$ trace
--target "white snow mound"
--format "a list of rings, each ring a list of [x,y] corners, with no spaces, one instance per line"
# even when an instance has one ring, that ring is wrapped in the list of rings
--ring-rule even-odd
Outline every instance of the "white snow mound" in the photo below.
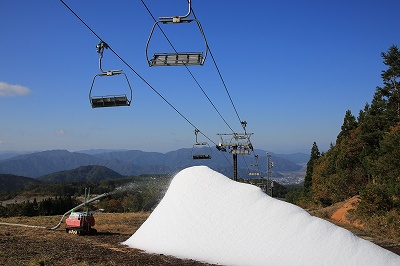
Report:
[[[165,196],[146,221],[124,244],[151,253],[166,254],[181,258],[188,258],[205,262],[226,265],[368,265],[400,265],[400,256],[358,237],[350,232],[324,220],[312,216],[299,207],[270,197],[261,191],[258,187],[233,181],[225,176],[205,166],[195,166],[183,170],[174,177]]]

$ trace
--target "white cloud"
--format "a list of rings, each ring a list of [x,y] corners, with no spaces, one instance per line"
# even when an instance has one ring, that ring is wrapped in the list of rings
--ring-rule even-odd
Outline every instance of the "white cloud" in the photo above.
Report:
[[[22,96],[30,94],[31,91],[26,87],[19,85],[14,85],[3,82],[0,82],[0,97],[7,97],[18,96]]]
[[[59,135],[63,136],[67,135],[67,132],[65,130],[62,129],[55,132],[58,136]]]

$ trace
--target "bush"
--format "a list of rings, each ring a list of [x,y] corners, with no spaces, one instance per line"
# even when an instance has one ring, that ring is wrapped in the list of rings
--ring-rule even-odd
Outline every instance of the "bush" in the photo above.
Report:
[[[357,209],[357,215],[364,217],[371,217],[374,215],[381,215],[393,209],[393,200],[389,193],[387,188],[383,185],[369,184],[361,190],[360,195],[361,200],[359,205]]]

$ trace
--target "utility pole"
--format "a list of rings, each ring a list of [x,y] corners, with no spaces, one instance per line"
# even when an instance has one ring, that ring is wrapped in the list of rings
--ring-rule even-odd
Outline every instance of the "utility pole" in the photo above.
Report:
[[[272,156],[267,152],[266,151],[267,161],[267,180],[266,193],[272,197],[273,184],[272,175],[272,169],[274,165],[273,161],[272,160]]]
[[[215,146],[219,151],[226,152],[228,151],[233,157],[233,180],[236,181],[238,180],[237,161],[237,155],[249,155],[253,151],[253,147],[250,141],[250,136],[254,133],[247,133],[245,128],[248,122],[244,121],[241,123],[244,130],[243,134],[236,133],[228,134],[216,134],[221,137],[221,141]],[[223,139],[227,136],[232,136],[229,142]]]

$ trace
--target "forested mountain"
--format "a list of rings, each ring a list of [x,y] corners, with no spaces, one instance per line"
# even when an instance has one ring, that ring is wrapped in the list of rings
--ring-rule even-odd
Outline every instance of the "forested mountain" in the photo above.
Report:
[[[5,173],[32,177],[36,178],[48,174],[61,171],[74,169],[81,166],[92,165],[99,165],[107,167],[123,175],[139,175],[148,171],[151,173],[163,173],[171,170],[167,167],[154,165],[150,167],[140,166],[117,160],[104,160],[95,156],[81,153],[71,152],[64,150],[50,150],[52,151],[47,151],[28,154],[16,156],[5,160],[0,161],[0,173]]]
[[[387,68],[381,74],[383,81],[383,87],[377,87],[370,104],[366,104],[364,109],[360,111],[357,118],[348,110],[346,111],[343,124],[337,138],[336,143],[331,145],[330,149],[321,155],[315,142],[308,163],[304,189],[295,200],[298,204],[307,202],[328,205],[359,195],[361,199],[357,211],[358,218],[364,219],[364,222],[375,218],[384,228],[391,228],[399,234],[400,216],[400,52],[397,46],[391,46],[387,53],[382,53],[383,62]]]
[[[213,159],[209,160],[192,160],[192,149],[186,148],[166,153],[146,152],[134,150],[103,152],[91,152],[91,154],[86,154],[78,152],[70,152],[66,150],[56,150],[40,152],[16,156],[5,160],[0,160],[0,173],[12,174],[33,177],[35,178],[61,171],[71,170],[82,166],[93,165],[104,166],[124,176],[146,174],[154,174],[175,173],[190,166],[199,165],[205,165],[228,176],[232,176],[232,156],[228,153],[222,153],[213,148],[211,150],[206,148],[200,152],[211,153]],[[301,169],[301,166],[272,154],[274,165],[274,172],[285,171],[295,171]],[[238,169],[239,175],[247,176],[248,169],[247,166],[254,163],[254,156],[246,156],[246,159],[239,155],[238,160]],[[254,151],[260,153],[259,164],[261,171],[266,172],[266,151]]]
[[[388,53],[382,53],[384,64],[389,68],[381,73],[384,87],[377,87],[371,103],[366,105],[363,111],[361,109],[357,118],[348,110],[345,115],[341,131],[337,137],[336,143],[328,151],[315,161],[312,174],[312,182],[311,187],[314,192],[314,198],[323,202],[332,203],[360,194],[366,199],[370,193],[380,195],[382,202],[390,202],[390,205],[399,204],[400,186],[400,86],[400,51],[394,46],[389,49]]]
[[[21,191],[26,189],[33,185],[39,184],[43,182],[36,179],[31,178],[22,176],[18,176],[10,174],[0,174],[0,184],[1,184],[0,188],[0,192]]]
[[[82,166],[75,169],[64,171],[54,173],[39,177],[38,180],[47,183],[75,182],[81,182],[98,181],[102,180],[111,179],[122,178],[123,176],[118,173],[103,166],[98,166],[91,165],[87,166]]]
[[[3,151],[1,152],[0,153],[0,161],[3,160],[7,159],[20,155],[31,153],[34,153],[32,152],[21,152],[7,151]]]
[[[309,155],[304,153],[283,154],[278,154],[270,153],[272,156],[277,157],[288,160],[296,164],[302,164],[307,163],[309,159]]]

